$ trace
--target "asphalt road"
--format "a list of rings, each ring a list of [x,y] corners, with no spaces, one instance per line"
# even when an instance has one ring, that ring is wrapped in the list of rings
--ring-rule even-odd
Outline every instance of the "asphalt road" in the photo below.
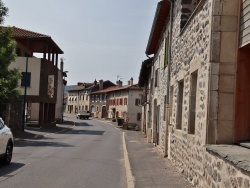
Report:
[[[15,144],[12,164],[8,166],[0,166],[0,187],[17,188],[60,188],[65,187],[76,188],[80,187],[95,188],[127,188],[122,145],[122,131],[109,124],[96,120],[79,120],[72,116],[67,115],[67,119],[75,121],[75,126],[72,130],[55,134],[50,134],[44,138],[20,141]]]

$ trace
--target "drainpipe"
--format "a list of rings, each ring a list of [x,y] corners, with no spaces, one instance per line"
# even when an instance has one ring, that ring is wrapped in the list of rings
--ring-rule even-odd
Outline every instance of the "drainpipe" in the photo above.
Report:
[[[170,86],[170,82],[171,62],[171,53],[172,37],[173,19],[173,14],[174,0],[167,0],[171,3],[170,10],[170,23],[169,28],[170,26],[169,34],[169,38],[168,59],[168,68],[167,72],[168,76],[167,81],[167,86],[166,103],[166,108],[167,116],[166,127],[165,144],[165,148],[164,155],[165,157],[168,156],[168,149],[169,151],[168,144],[168,125],[170,124],[169,113],[169,98]]]

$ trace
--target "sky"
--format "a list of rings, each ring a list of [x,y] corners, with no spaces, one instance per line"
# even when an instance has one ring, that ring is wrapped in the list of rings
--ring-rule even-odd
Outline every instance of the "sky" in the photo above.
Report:
[[[64,71],[68,71],[67,85],[75,85],[79,82],[92,82],[95,80],[109,80],[115,83],[119,78],[125,86],[128,80],[132,77],[137,84],[142,61],[148,58],[145,53],[154,17],[157,4],[159,0],[125,0],[121,1],[115,0],[100,0],[96,1],[92,0],[21,0],[2,0],[5,5],[9,10],[9,15],[5,19],[4,26],[14,26],[50,36],[65,53],[58,57],[64,59]]]

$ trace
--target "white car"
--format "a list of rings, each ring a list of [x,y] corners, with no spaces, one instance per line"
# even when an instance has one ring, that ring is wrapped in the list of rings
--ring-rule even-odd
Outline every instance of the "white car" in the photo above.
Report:
[[[91,112],[86,110],[81,110],[77,113],[76,118],[79,119],[77,118],[82,119],[89,119],[90,116],[91,118]]]
[[[10,128],[7,127],[1,117],[0,118],[0,159],[1,163],[6,165],[10,163],[12,158],[13,146],[14,142],[13,135],[10,129]]]

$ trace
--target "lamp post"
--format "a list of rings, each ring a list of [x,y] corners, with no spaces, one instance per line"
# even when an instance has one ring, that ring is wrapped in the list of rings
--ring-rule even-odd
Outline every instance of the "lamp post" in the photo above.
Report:
[[[23,105],[22,122],[22,126],[21,131],[24,132],[24,130],[26,119],[26,113],[25,115],[26,109],[27,93],[27,81],[28,67],[29,51],[29,39],[33,39],[48,38],[48,36],[40,36],[36,37],[26,37],[26,58],[25,71],[24,88],[24,94]]]

